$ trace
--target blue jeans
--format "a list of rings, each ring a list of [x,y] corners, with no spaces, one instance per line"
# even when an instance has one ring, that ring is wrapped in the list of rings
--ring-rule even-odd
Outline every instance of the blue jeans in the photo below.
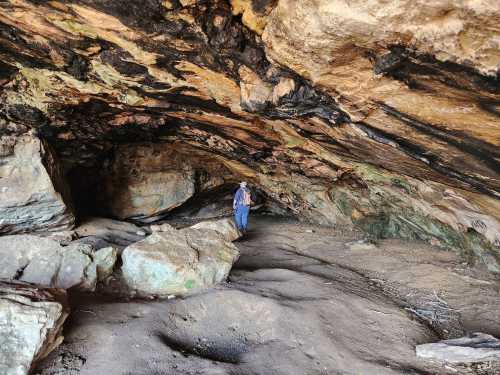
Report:
[[[235,217],[236,225],[239,230],[243,230],[246,231],[248,224],[248,217],[250,208],[249,206],[241,205],[237,205],[235,210],[234,213]]]

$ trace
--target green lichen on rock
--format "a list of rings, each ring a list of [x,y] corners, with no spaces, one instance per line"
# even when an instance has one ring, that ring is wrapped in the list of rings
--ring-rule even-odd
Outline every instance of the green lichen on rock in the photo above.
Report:
[[[446,207],[448,197],[437,191],[430,190],[433,186],[428,185],[422,186],[419,181],[401,176],[396,176],[371,166],[360,164],[356,170],[358,174],[351,176],[352,180],[359,179],[356,184],[335,186],[330,191],[330,197],[341,214],[351,218],[353,224],[367,233],[374,239],[395,238],[426,241],[446,249],[456,251],[470,266],[482,262],[491,272],[500,272],[500,252],[497,246],[488,240],[485,235],[470,227],[460,215],[466,217],[475,213],[464,209],[464,213],[450,214],[455,201],[449,201],[450,207]],[[440,221],[440,217],[449,221]]]

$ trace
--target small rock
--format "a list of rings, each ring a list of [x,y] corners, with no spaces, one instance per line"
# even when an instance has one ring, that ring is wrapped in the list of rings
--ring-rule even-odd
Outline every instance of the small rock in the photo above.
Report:
[[[68,246],[62,249],[63,256],[59,268],[56,281],[54,286],[66,289],[76,286],[80,289],[93,291],[95,289],[97,278],[96,266],[92,262],[92,257],[93,249],[90,245],[77,243]]]
[[[159,232],[167,232],[176,231],[176,229],[172,226],[170,224],[164,223],[165,224],[157,225],[152,225],[151,224],[150,229],[152,233]]]
[[[441,241],[439,241],[439,240],[435,238],[431,238],[429,242],[430,242],[430,244],[434,246],[441,247],[442,245]]]
[[[141,230],[139,231],[138,231],[135,233],[139,236],[145,236],[146,234],[147,233]]]
[[[176,230],[172,225],[165,223],[160,225],[160,230],[163,232],[167,232],[176,231]]]
[[[75,231],[71,230],[72,231],[62,231],[50,233],[46,236],[49,238],[55,241],[64,246],[68,245],[72,242],[75,237]]]
[[[416,346],[416,353],[418,357],[434,360],[440,362],[458,364],[485,362],[496,362],[500,363],[500,340],[490,335],[483,333],[473,333],[472,335],[455,339],[445,340],[435,343],[424,344]]]
[[[232,218],[222,218],[224,219],[203,221],[192,226],[189,228],[196,229],[207,229],[212,230],[218,233],[223,236],[226,241],[234,241],[242,236],[237,228]]]
[[[117,260],[118,251],[113,247],[107,247],[97,250],[93,255],[93,260],[96,265],[98,281],[103,281],[112,274],[114,266]]]
[[[377,248],[373,243],[368,242],[364,240],[360,240],[352,243],[348,243],[349,249],[352,251],[358,251],[369,250],[373,250]]]

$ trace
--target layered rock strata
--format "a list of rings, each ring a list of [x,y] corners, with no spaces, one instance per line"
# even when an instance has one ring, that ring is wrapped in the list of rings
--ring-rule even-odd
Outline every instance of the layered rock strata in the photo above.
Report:
[[[68,188],[53,154],[44,142],[30,135],[26,135],[17,138],[10,136],[0,137],[0,233],[15,233],[31,231],[63,230],[71,228],[75,219],[71,210]]]
[[[117,154],[116,145],[136,142],[161,144],[163,149],[189,149],[187,159],[215,162],[229,171],[231,183],[244,178],[274,201],[301,218],[329,225],[359,225],[377,237],[396,236],[428,240],[459,251],[472,263],[480,263],[495,271],[499,271],[500,219],[499,186],[500,100],[498,39],[500,7],[496,1],[461,2],[359,1],[198,1],[188,2],[128,1],[92,1],[47,2],[14,0],[0,4],[0,129],[14,137],[31,128],[54,147],[68,172],[77,168],[102,168],[102,160]],[[159,212],[181,203],[192,192],[189,178],[182,181],[186,195],[165,204],[152,203]],[[146,215],[135,208],[121,216]],[[144,191],[140,183],[133,191]]]
[[[27,375],[36,363],[48,354],[62,342],[62,326],[69,312],[65,294],[63,290],[34,288],[26,284],[17,283],[11,284],[0,281],[0,373],[6,375]]]

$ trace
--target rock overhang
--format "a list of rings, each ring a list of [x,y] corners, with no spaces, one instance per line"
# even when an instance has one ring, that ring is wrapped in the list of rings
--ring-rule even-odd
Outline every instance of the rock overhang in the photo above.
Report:
[[[330,225],[359,225],[378,236],[399,236],[437,241],[447,247],[466,249],[470,259],[481,258],[495,269],[499,243],[499,106],[498,57],[493,50],[498,30],[489,26],[499,13],[497,4],[456,5],[451,10],[446,3],[417,7],[404,0],[389,8],[376,1],[322,4],[282,0],[278,2],[220,1],[167,2],[77,1],[64,2],[12,1],[2,3],[0,21],[1,99],[0,122],[3,134],[18,135],[32,127],[53,146],[68,171],[77,166],[100,168],[102,161],[114,155],[117,144],[158,143],[167,148],[189,149],[188,157],[221,163],[236,180],[244,178],[299,217]],[[379,9],[372,20],[357,18],[370,13],[370,9]]]

